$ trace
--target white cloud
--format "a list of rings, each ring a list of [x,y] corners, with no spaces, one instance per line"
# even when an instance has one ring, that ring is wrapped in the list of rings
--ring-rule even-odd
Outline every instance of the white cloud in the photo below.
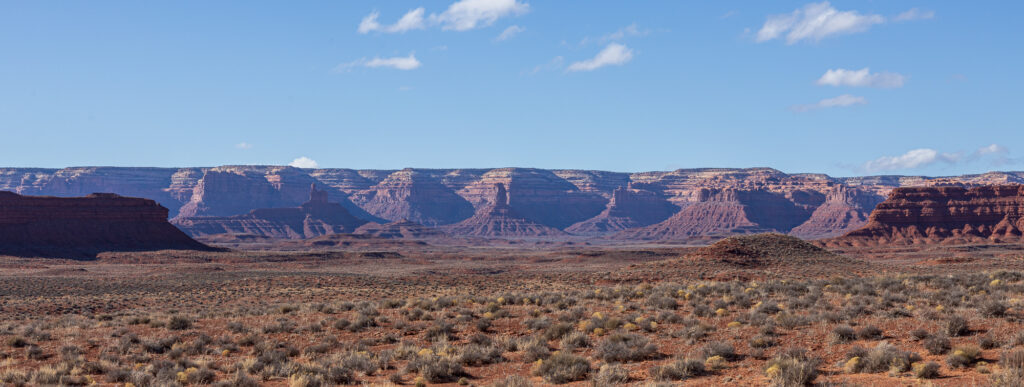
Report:
[[[908,21],[928,19],[932,19],[935,15],[935,11],[925,10],[921,10],[917,8],[912,8],[898,15],[892,20],[897,21]]]
[[[532,75],[542,71],[549,70],[555,70],[562,67],[564,62],[564,57],[560,56],[557,56],[547,63],[535,66],[532,70],[527,73]]]
[[[906,77],[900,74],[896,73],[883,72],[879,73],[870,73],[869,68],[864,68],[859,70],[840,69],[830,69],[816,81],[817,85],[841,86],[864,87],[895,88],[902,87]]]
[[[960,155],[951,153],[940,153],[933,149],[923,148],[908,151],[902,155],[894,156],[884,156],[868,162],[864,164],[863,169],[869,172],[874,172],[918,168],[928,166],[940,162],[952,163],[956,162],[961,158]]]
[[[464,31],[491,25],[500,18],[511,15],[520,15],[529,11],[529,5],[515,0],[460,0],[450,5],[448,9],[439,15],[431,15],[431,20],[442,25],[442,29],[447,30]]]
[[[854,11],[840,11],[831,6],[828,1],[818,3],[811,3],[788,14],[769,16],[764,24],[757,34],[756,41],[761,42],[776,39],[786,33],[787,44],[794,44],[803,40],[817,41],[830,36],[856,33],[868,30],[872,25],[884,23],[886,19],[879,15],[870,14],[864,15]]]
[[[495,38],[496,41],[503,41],[509,39],[522,32],[526,30],[525,28],[517,25],[512,25],[505,29],[500,35]]]
[[[567,71],[591,71],[603,67],[611,65],[622,65],[629,62],[633,56],[632,50],[624,45],[616,43],[611,43],[599,52],[594,58],[573,63],[567,68]]]
[[[992,144],[977,149],[969,154],[961,151],[950,153],[945,153],[929,148],[923,148],[911,150],[901,155],[891,156],[885,156],[866,162],[861,169],[867,172],[874,172],[911,169],[927,167],[938,163],[955,164],[974,163],[984,161],[990,165],[997,166],[1020,163],[1020,159],[1010,158],[1008,148],[998,144]]]
[[[254,146],[252,144],[245,142],[241,142],[235,145],[235,147],[239,149],[250,149]]]
[[[792,110],[799,112],[804,112],[818,109],[836,107],[844,107],[867,104],[867,100],[863,97],[850,95],[851,94],[844,94],[836,97],[824,99],[814,104],[798,105],[791,107]]]
[[[356,67],[378,68],[383,67],[401,70],[413,70],[420,67],[422,63],[414,57],[414,53],[410,53],[408,57],[397,57],[385,58],[375,57],[372,59],[361,58],[354,61],[340,64],[334,68],[334,72],[346,72]]]
[[[403,33],[410,30],[419,29],[423,29],[427,26],[424,21],[424,17],[425,9],[421,7],[409,11],[404,15],[394,24],[385,26],[380,24],[377,20],[379,16],[379,12],[375,11],[365,17],[361,22],[358,28],[358,33],[365,34],[370,32]]]
[[[627,37],[645,36],[651,33],[650,29],[640,29],[635,22],[616,31],[597,38],[585,37],[580,43],[581,46],[593,42],[599,43],[599,44],[611,41],[619,41]]]
[[[402,70],[412,70],[421,67],[421,62],[416,59],[413,53],[410,53],[410,55],[406,57],[400,57],[384,58],[376,57],[366,62],[365,66],[370,68],[387,67]]]
[[[1004,154],[1008,153],[1008,149],[1005,147],[998,144],[992,144],[978,149],[977,148],[976,152],[979,156],[983,155],[1000,154]]]
[[[319,164],[316,161],[304,156],[295,159],[287,165],[297,168],[308,168],[306,169],[314,168],[318,168]]]

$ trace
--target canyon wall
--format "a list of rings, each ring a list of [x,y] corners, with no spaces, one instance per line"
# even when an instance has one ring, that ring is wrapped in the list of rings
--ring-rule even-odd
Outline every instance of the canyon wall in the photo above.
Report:
[[[223,166],[210,168],[144,168],[82,167],[59,169],[33,168],[0,168],[0,189],[27,195],[80,196],[96,192],[109,192],[152,199],[168,208],[172,219],[242,216],[261,208],[296,208],[306,202],[309,186],[315,184],[354,217],[375,223],[409,222],[431,227],[442,227],[464,222],[493,204],[496,183],[506,187],[507,205],[517,216],[543,226],[579,235],[639,238],[678,238],[770,230],[812,239],[837,236],[864,225],[873,206],[883,200],[895,188],[909,186],[965,186],[1024,183],[1024,172],[999,172],[951,177],[883,176],[836,178],[820,174],[788,174],[769,168],[725,169],[712,168],[633,173],[577,170],[549,170],[530,168],[362,170],[347,169],[302,169],[280,166]]]
[[[904,245],[917,244],[942,243],[1011,242],[1018,243],[1024,240],[1024,185],[996,185],[970,188],[958,187],[918,187],[893,189],[887,200],[878,205],[864,226],[841,237],[826,241],[828,245],[839,246]]]

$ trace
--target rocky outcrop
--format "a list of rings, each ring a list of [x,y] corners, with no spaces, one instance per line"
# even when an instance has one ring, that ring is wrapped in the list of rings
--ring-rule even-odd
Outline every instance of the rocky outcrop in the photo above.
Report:
[[[716,237],[740,234],[779,231],[786,232],[807,220],[811,214],[809,209],[793,202],[784,195],[762,190],[708,189],[701,189],[694,203],[687,205],[679,212],[662,222],[647,227],[625,230],[615,235],[615,239],[660,240],[684,240],[696,237]]]
[[[248,214],[223,217],[205,216],[184,217],[180,216],[173,220],[174,224],[192,236],[201,237],[217,234],[250,234],[265,237],[291,239],[310,238],[325,235],[353,232],[367,221],[354,216],[338,203],[328,202],[328,192],[316,190],[315,185],[311,185],[308,192],[309,198],[307,202],[298,207],[286,208],[263,208],[250,211]]]
[[[868,216],[878,203],[882,201],[879,196],[865,192],[859,189],[842,186],[837,186],[827,193],[825,202],[816,208],[807,221],[791,230],[788,234],[807,239],[816,239],[834,237],[861,227],[867,223]]]
[[[679,207],[675,206],[659,195],[649,191],[633,189],[629,187],[619,187],[613,192],[612,197],[606,209],[596,216],[587,220],[574,224],[565,230],[575,235],[603,235],[629,229],[647,226],[664,221],[678,211]]]
[[[939,243],[943,244],[1008,242],[1017,243],[1024,241],[1024,185],[999,185],[969,188],[959,187],[925,187],[893,189],[888,199],[878,205],[871,214],[866,225],[841,237],[825,241],[826,246],[841,246],[905,245]]]
[[[540,224],[553,228],[561,229],[599,214],[607,204],[608,199],[593,192],[584,192],[571,183],[546,170],[523,168],[501,168],[487,171],[477,180],[457,191],[459,195],[467,199],[477,210],[491,205],[494,184],[501,184],[508,189],[508,204],[517,214]]]
[[[271,167],[230,166],[208,169],[196,183],[189,201],[181,207],[176,219],[203,217],[222,217],[245,214],[256,209],[283,208],[298,207],[307,200],[310,186],[319,182],[303,171],[292,167]],[[329,198],[356,216],[370,220],[378,220],[351,202],[344,193],[328,190]]]
[[[137,198],[122,197],[115,194],[93,194],[83,197],[67,198],[28,196],[2,191],[0,195],[0,255],[36,256],[74,258],[92,257],[103,251],[131,251],[177,249],[204,250],[210,249],[192,239],[167,222],[168,210],[152,200]]]
[[[525,217],[511,207],[505,186],[501,183],[495,183],[494,188],[493,201],[485,207],[479,210],[470,218],[458,223],[444,227],[444,230],[453,235],[487,237],[542,237],[563,236],[568,235],[559,229],[546,226]]]
[[[429,226],[452,224],[466,219],[473,215],[474,211],[472,204],[443,183],[441,179],[428,172],[408,169],[393,173],[369,189],[353,194],[353,201],[370,213],[382,219],[395,220],[407,220]]]
[[[1024,183],[1024,172],[998,172],[950,177],[882,176],[835,178],[819,174],[789,174],[770,168],[725,169],[713,168],[634,173],[579,170],[548,170],[528,168],[363,170],[345,169],[301,169],[279,166],[224,166],[209,168],[148,168],[80,167],[60,169],[34,168],[0,168],[0,189],[29,195],[80,196],[93,192],[112,192],[127,196],[151,198],[169,209],[171,217],[228,216],[243,215],[260,208],[296,208],[306,201],[308,187],[314,183],[351,214],[380,224],[409,220],[426,225],[449,225],[466,220],[492,203],[496,182],[506,186],[509,207],[521,217],[548,227],[587,234],[594,234],[645,223],[643,211],[634,214],[617,204],[617,212],[604,214],[618,187],[628,186],[639,194],[646,192],[681,209],[697,206],[689,212],[701,218],[679,222],[708,224],[707,216],[724,216],[719,226],[692,228],[698,237],[726,232],[746,219],[754,229],[775,230],[812,238],[840,235],[860,225],[870,203],[882,201],[894,188],[910,186],[962,186],[967,188],[984,185]],[[717,205],[708,204],[705,190],[735,191],[739,202]],[[745,215],[739,216],[721,214],[736,203]],[[856,189],[851,193],[833,193],[842,188]],[[725,224],[731,219],[738,223]]]

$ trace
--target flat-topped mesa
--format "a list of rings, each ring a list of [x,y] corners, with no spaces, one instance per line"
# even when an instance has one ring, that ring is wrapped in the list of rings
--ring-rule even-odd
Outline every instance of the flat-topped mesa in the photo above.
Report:
[[[10,192],[0,191],[0,255],[88,258],[105,251],[132,251],[173,249],[190,250],[206,250],[210,248],[190,238],[167,221],[168,209],[149,199],[133,198],[106,193],[91,194],[84,197],[49,197],[23,196]]]
[[[522,216],[512,208],[508,194],[503,183],[494,184],[495,193],[490,204],[476,212],[472,217],[456,224],[444,227],[447,232],[454,235],[489,237],[539,237],[562,236],[568,235],[561,230],[543,225]]]
[[[252,210],[248,214],[222,217],[197,216],[175,218],[172,222],[188,234],[198,237],[220,234],[250,234],[275,238],[297,239],[310,238],[326,235],[353,232],[368,221],[354,216],[338,203],[328,201],[327,192],[318,190],[315,184],[310,185],[309,201],[298,207],[278,208],[264,208]]]
[[[841,237],[826,241],[825,245],[840,246],[903,245],[936,243],[947,244],[972,243],[997,243],[1001,242],[1018,243],[1024,240],[1024,185],[998,185],[969,188],[959,187],[922,187],[893,189],[888,199],[877,206],[870,216],[866,225]]]

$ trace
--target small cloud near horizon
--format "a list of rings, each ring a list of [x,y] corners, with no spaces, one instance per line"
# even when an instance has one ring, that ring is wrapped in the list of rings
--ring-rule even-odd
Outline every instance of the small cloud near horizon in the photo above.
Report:
[[[864,172],[873,173],[900,170],[908,170],[926,167],[941,163],[951,165],[986,161],[993,166],[999,166],[1019,163],[1021,160],[1009,157],[1009,149],[999,144],[993,144],[976,149],[970,153],[960,152],[942,152],[929,148],[914,149],[900,155],[890,156],[883,156],[865,163],[858,169]]]
[[[293,160],[292,162],[287,165],[297,168],[310,169],[318,168],[319,164],[316,161],[305,156],[303,156]]]
[[[242,149],[245,150],[250,149],[254,146],[252,144],[245,142],[241,142],[237,144],[234,146],[238,149]]]

